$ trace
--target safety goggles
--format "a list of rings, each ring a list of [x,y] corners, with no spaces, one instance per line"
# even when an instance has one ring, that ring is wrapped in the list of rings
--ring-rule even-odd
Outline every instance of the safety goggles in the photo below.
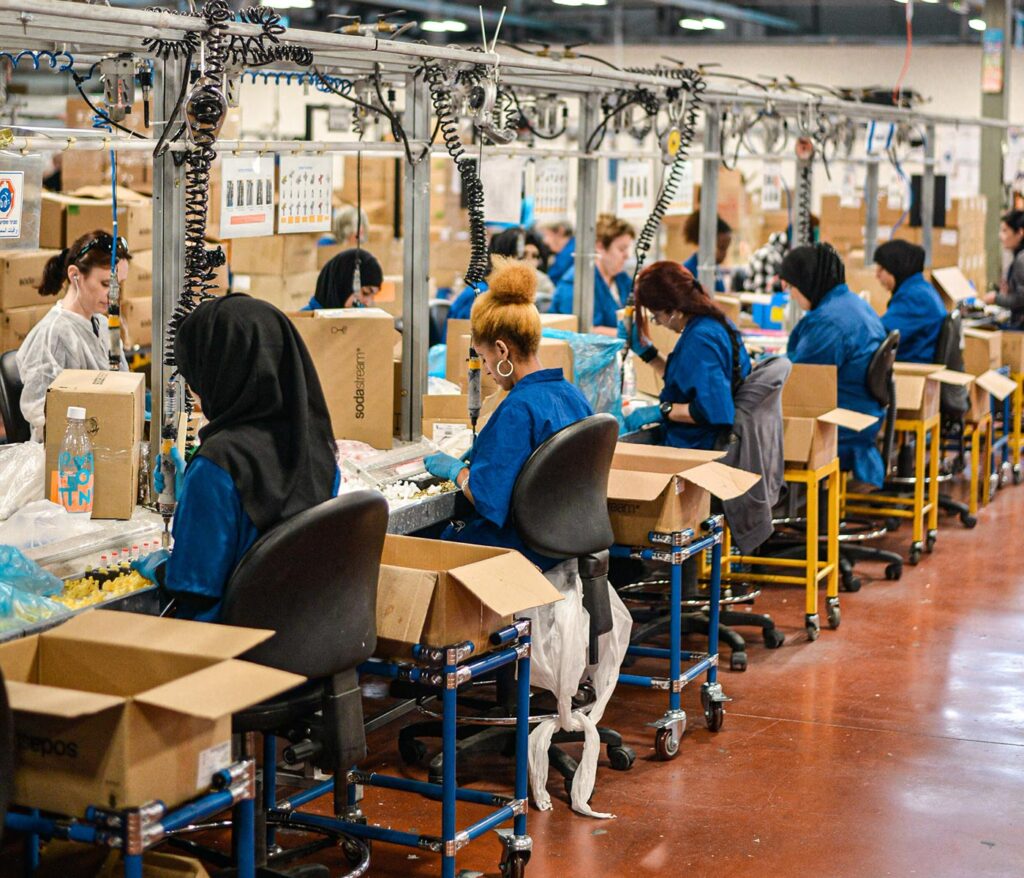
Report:
[[[82,248],[77,257],[78,260],[82,259],[90,250],[95,249],[99,252],[104,252],[110,254],[114,246],[114,237],[109,233],[102,233],[96,237]],[[117,239],[117,255],[119,259],[127,258],[129,254],[128,244],[124,237],[119,236]]]

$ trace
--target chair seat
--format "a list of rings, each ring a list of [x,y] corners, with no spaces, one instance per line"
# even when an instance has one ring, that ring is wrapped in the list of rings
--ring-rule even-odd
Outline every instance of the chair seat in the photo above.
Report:
[[[312,680],[275,698],[248,708],[234,715],[232,724],[234,733],[274,731],[295,721],[311,715],[321,708],[325,684],[325,680]]]

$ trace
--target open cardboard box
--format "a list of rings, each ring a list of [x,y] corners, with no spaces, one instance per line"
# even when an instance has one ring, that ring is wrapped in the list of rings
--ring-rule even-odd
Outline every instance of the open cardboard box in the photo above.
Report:
[[[931,280],[933,285],[938,291],[948,312],[965,300],[977,296],[978,292],[963,273],[959,267],[934,268],[931,272]]]
[[[964,348],[963,353],[965,371],[978,377],[991,370],[996,370],[1001,366],[1002,358],[1002,333],[998,331],[988,331],[968,328],[963,331]]]
[[[213,774],[231,763],[231,714],[302,684],[304,677],[235,659],[273,635],[270,631],[218,625],[92,609],[49,631],[0,645],[0,660],[15,721],[17,760],[13,799],[20,805],[79,816],[89,804],[114,809],[135,807],[159,799],[172,808],[209,788]]]
[[[991,397],[1001,402],[1016,390],[1016,381],[994,370],[989,370],[977,377],[971,387],[970,396],[971,407],[966,416],[966,420],[977,423],[985,414],[991,413]]]
[[[422,436],[436,442],[435,427],[463,426],[469,429],[472,425],[468,413],[468,396],[464,394],[454,395],[434,395],[423,396]],[[482,401],[480,414],[477,426],[478,430],[482,429],[490,416],[507,394],[499,391],[486,397]]]
[[[968,387],[975,381],[974,376],[964,372],[953,371],[940,364],[925,364],[897,362],[894,369],[894,377],[897,406],[897,418],[905,420],[926,420],[940,413],[941,384]]]
[[[815,470],[829,463],[838,455],[838,426],[861,432],[877,422],[877,418],[837,406],[837,371],[835,366],[794,364],[782,392],[782,401],[785,461]]]
[[[733,499],[746,493],[761,477],[717,462],[724,452],[619,443],[616,448],[608,483],[608,508],[616,543],[631,546],[648,545],[650,532],[673,533],[692,528],[696,531],[710,513],[711,494],[723,500]]]
[[[383,549],[377,603],[377,655],[382,658],[409,659],[413,645],[420,643],[441,647],[472,641],[478,654],[489,650],[489,636],[509,623],[515,613],[562,600],[558,590],[521,554],[512,550],[403,536],[387,535]]]
[[[1001,340],[1001,365],[1008,366],[1012,374],[1024,374],[1024,332],[1016,331],[1004,331],[1000,332]]]

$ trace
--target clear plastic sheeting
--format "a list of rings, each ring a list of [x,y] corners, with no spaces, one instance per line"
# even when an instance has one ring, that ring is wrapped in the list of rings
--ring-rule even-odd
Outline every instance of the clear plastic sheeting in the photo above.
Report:
[[[49,596],[59,593],[62,588],[61,580],[28,558],[19,550],[10,546],[0,545],[0,584],[24,593],[41,596]]]
[[[67,608],[45,597],[15,589],[0,580],[0,635],[24,629],[70,613]]]
[[[89,556],[98,554],[108,549],[137,544],[147,540],[158,539],[163,530],[162,518],[154,512],[139,506],[130,520],[98,520],[99,528],[88,533],[60,540],[38,548],[25,550],[26,556],[62,576],[80,574],[83,560]],[[67,571],[55,569],[55,565],[70,561],[74,562]]]
[[[541,721],[529,735],[529,774],[534,803],[539,810],[551,810],[551,800],[546,788],[549,768],[548,752],[555,732],[563,730],[584,733],[583,753],[571,787],[571,807],[579,813],[596,818],[611,818],[614,814],[592,810],[588,802],[594,789],[601,744],[597,727],[618,681],[619,669],[628,647],[632,621],[628,611],[613,589],[609,586],[613,620],[613,631],[601,636],[599,664],[587,667],[590,617],[582,602],[582,585],[576,559],[557,565],[544,575],[564,597],[562,601],[522,613],[532,621],[530,685],[550,691],[557,697],[558,717]],[[572,701],[581,683],[589,678],[596,693],[595,702],[585,711],[572,709]]]
[[[36,500],[23,507],[0,526],[0,553],[6,546],[23,550],[43,547],[61,541],[71,539],[101,530],[103,526],[97,521],[71,514],[62,506],[46,500]]]
[[[42,155],[25,155],[3,151],[0,155],[0,250],[34,250],[39,248],[43,163]]]
[[[0,521],[5,521],[21,508],[30,503],[44,498],[45,448],[41,443],[25,442],[0,447]]]
[[[596,413],[611,413],[621,420],[622,393],[619,355],[625,345],[622,340],[608,336],[576,333],[565,330],[544,329],[543,337],[567,341],[572,350],[574,363],[574,381]]]

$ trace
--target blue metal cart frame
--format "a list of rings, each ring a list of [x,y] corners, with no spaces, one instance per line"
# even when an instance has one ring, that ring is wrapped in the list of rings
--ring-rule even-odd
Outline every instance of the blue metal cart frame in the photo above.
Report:
[[[264,792],[270,822],[298,829],[335,831],[360,838],[440,853],[442,857],[442,878],[455,878],[457,851],[491,830],[497,830],[505,848],[501,866],[502,875],[508,878],[523,876],[533,845],[527,833],[529,704],[530,694],[530,621],[523,619],[493,634],[490,639],[496,650],[473,658],[474,645],[468,642],[441,648],[418,645],[413,650],[415,664],[372,659],[359,667],[362,673],[421,683],[441,689],[443,773],[440,784],[352,769],[346,777],[348,810],[344,816],[326,817],[296,810],[302,806],[333,791],[335,781],[330,779],[277,803],[274,792],[276,771],[273,758],[267,759]],[[490,792],[458,787],[456,769],[457,718],[457,688],[513,662],[517,665],[516,736],[514,794],[511,798]],[[440,837],[416,832],[405,832],[366,824],[358,805],[363,785],[414,793],[441,802],[442,829]],[[462,801],[496,808],[491,814],[461,830],[456,825],[456,802]],[[270,736],[265,737],[265,753],[274,754],[275,740]],[[510,820],[514,822],[512,831],[497,829]]]
[[[26,838],[25,875],[33,875],[39,864],[39,840],[55,838],[121,850],[125,878],[143,878],[143,853],[159,844],[170,834],[192,824],[212,817],[233,806],[233,846],[235,853],[238,878],[255,878],[254,816],[255,768],[251,759],[236,763],[214,775],[210,792],[170,811],[159,800],[137,808],[116,811],[89,806],[83,818],[64,818],[41,816],[39,810],[13,811],[6,814],[5,825],[8,830],[24,834]]]
[[[658,562],[670,565],[669,622],[669,648],[632,645],[626,650],[629,656],[664,659],[668,660],[668,677],[657,677],[620,673],[618,682],[653,689],[667,689],[669,704],[665,714],[651,724],[655,729],[655,750],[662,759],[675,758],[686,726],[686,715],[681,706],[681,693],[684,688],[703,674],[707,677],[701,688],[701,700],[708,728],[717,732],[724,722],[724,703],[728,701],[717,678],[723,531],[723,518],[719,515],[710,518],[701,524],[703,536],[698,537],[692,529],[667,534],[651,532],[648,539],[659,548],[645,547],[612,546],[612,557]],[[712,553],[708,601],[709,629],[707,654],[681,650],[681,633],[683,605],[682,586],[682,564],[710,548]],[[695,662],[683,672],[682,661]]]
[[[1010,467],[1014,484],[1019,484],[1023,478],[1020,466],[1013,466],[1011,445],[1014,434],[1013,424],[1014,396],[1012,392],[1003,402],[992,398],[991,408],[993,424],[992,429],[992,470],[998,474],[997,488],[1002,488],[1005,484],[1003,473],[1003,467]],[[998,368],[999,373],[1007,377],[1012,377],[1008,366]],[[1001,426],[1001,432],[996,428]]]

